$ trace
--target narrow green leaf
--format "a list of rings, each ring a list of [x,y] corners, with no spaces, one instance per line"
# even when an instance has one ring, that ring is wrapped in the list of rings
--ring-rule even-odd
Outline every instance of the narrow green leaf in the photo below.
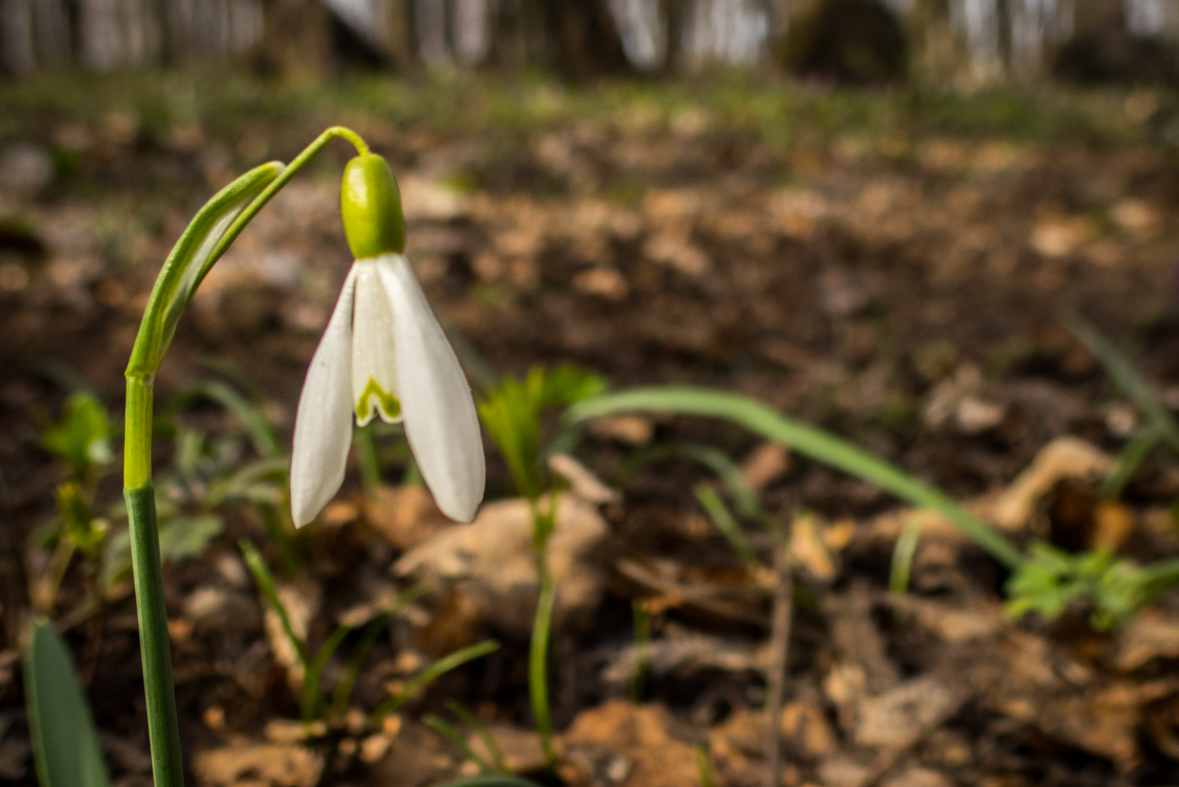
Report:
[[[40,619],[32,624],[24,661],[25,690],[36,770],[42,787],[109,787],[110,781],[101,752],[91,711],[79,684],[72,658],[53,626]]]
[[[277,162],[270,162],[245,173],[220,191],[201,208],[180,237],[164,264],[153,288],[131,355],[127,370],[128,376],[152,375],[156,372],[173,335],[179,318],[197,286],[226,248],[220,243],[234,222],[261,193],[284,172],[284,164]]]
[[[480,739],[492,757],[495,766],[494,771],[498,773],[507,773],[506,758],[504,752],[486,726],[477,716],[457,701],[452,699],[445,702],[446,707],[468,726]]]
[[[975,517],[942,492],[887,462],[829,433],[786,417],[760,402],[739,395],[702,388],[669,386],[642,388],[603,396],[577,403],[567,411],[566,418],[573,422],[633,411],[665,412],[725,419],[792,448],[797,452],[875,485],[917,506],[938,511],[952,524],[1009,568],[1018,567],[1024,559],[1019,549],[996,529]]]
[[[1067,315],[1061,319],[1065,326],[1098,360],[1114,382],[1143,413],[1159,436],[1175,450],[1179,450],[1179,425],[1172,416],[1166,405],[1125,354],[1090,323],[1078,315]]]
[[[746,568],[752,568],[758,565],[757,554],[745,534],[741,526],[712,486],[705,484],[697,484],[693,489],[697,499],[711,520],[733,548]]]
[[[453,727],[434,714],[425,714],[422,718],[422,722],[433,730],[456,748],[465,759],[475,763],[482,775],[493,775],[496,771],[487,760],[474,751],[459,732]]]
[[[493,652],[499,648],[499,643],[494,640],[485,640],[479,643],[458,650],[427,666],[405,684],[401,691],[384,701],[369,718],[374,723],[379,723],[381,719],[394,711],[439,677],[465,663]]]
[[[168,411],[174,414],[196,400],[202,398],[210,399],[223,407],[240,421],[250,438],[258,455],[264,458],[275,458],[280,452],[278,440],[273,428],[259,409],[237,391],[225,383],[217,380],[206,380],[198,383],[174,397],[169,404]]]
[[[352,626],[340,625],[320,648],[305,670],[303,690],[300,705],[302,722],[307,723],[313,722],[320,705],[320,694],[319,687],[321,675],[328,661],[348,634],[353,630]]]
[[[278,615],[283,631],[295,652],[304,670],[308,669],[309,663],[305,645],[295,633],[286,610],[280,598],[272,577],[261,555],[251,543],[243,539],[239,542],[239,546],[248,567],[268,604]]]

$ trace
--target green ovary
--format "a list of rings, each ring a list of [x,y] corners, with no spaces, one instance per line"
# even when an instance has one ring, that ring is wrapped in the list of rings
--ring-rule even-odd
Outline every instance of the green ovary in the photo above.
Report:
[[[371,377],[368,382],[356,405],[356,418],[358,425],[362,426],[368,423],[375,414],[379,414],[382,420],[390,424],[398,422],[401,417],[400,401],[397,397],[385,391],[375,379]],[[372,413],[371,397],[376,397],[378,403],[377,408],[377,413]]]

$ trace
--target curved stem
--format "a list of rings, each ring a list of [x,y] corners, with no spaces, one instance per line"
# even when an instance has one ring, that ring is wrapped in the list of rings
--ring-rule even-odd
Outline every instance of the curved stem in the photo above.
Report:
[[[276,163],[257,168],[224,189],[198,213],[163,266],[146,309],[126,373],[127,389],[124,452],[124,492],[128,512],[134,581],[154,785],[158,787],[183,787],[184,781],[173,680],[154,491],[151,481],[152,413],[153,378],[171,338],[172,327],[203,277],[269,199],[334,138],[347,139],[364,156],[370,150],[356,133],[338,126],[326,130],[286,167]]]
[[[290,162],[282,173],[269,184],[242,212],[225,232],[210,254],[196,281],[198,287],[214,262],[220,258],[249,222],[273,196],[287,184],[301,168],[317,155],[332,139],[341,138],[347,140],[356,148],[358,155],[368,155],[370,151],[366,143],[354,132],[342,126],[335,126],[327,129]]]

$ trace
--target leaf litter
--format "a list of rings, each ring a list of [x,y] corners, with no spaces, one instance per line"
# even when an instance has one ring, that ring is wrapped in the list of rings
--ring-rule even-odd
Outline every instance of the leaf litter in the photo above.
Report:
[[[438,310],[491,370],[520,373],[534,362],[572,361],[605,374],[614,386],[684,380],[738,390],[813,423],[821,423],[936,483],[1011,535],[1075,548],[1106,547],[1138,560],[1179,553],[1169,508],[1179,489],[1169,456],[1150,456],[1120,501],[1103,500],[1097,490],[1135,424],[1088,355],[1056,323],[1058,308],[1076,308],[1118,335],[1136,327],[1145,336],[1140,363],[1162,390],[1178,384],[1172,284],[1179,238],[1166,218],[1176,199],[1164,149],[1068,144],[1053,150],[1001,140],[911,137],[902,157],[851,138],[779,147],[713,124],[689,135],[597,117],[530,132],[519,147],[449,129],[406,133],[374,116],[375,137],[403,176],[411,256]],[[552,566],[561,578],[554,677],[561,777],[567,785],[697,785],[700,747],[718,785],[762,784],[764,730],[777,729],[785,752],[784,785],[1161,784],[1179,774],[1179,636],[1171,597],[1114,632],[1091,632],[1076,608],[1054,623],[1003,616],[1000,570],[937,516],[923,516],[906,596],[886,592],[893,544],[914,515],[871,488],[719,427],[680,419],[623,416],[592,424],[577,458],[553,458],[571,490],[559,500]],[[264,525],[249,508],[226,512],[226,534],[167,572],[180,705],[195,783],[208,785],[433,784],[472,767],[417,720],[452,697],[473,708],[518,772],[538,772],[522,668],[535,594],[526,502],[507,498],[507,472],[492,465],[492,500],[472,526],[447,524],[418,485],[382,486],[369,495],[352,482],[300,550],[304,579],[281,584],[300,634],[320,645],[340,623],[364,624],[416,581],[434,590],[408,605],[374,642],[342,717],[323,729],[295,723],[302,670],[273,614],[257,599],[232,546],[238,537],[264,538]],[[62,186],[52,198],[5,194],[0,213],[27,221],[36,244],[0,243],[0,459],[4,510],[23,539],[49,516],[55,469],[36,443],[39,401],[70,389],[44,359],[65,365],[117,411],[119,376],[148,286],[184,211],[165,205],[155,224],[126,220],[148,203],[144,181],[129,180],[100,204]],[[278,195],[209,278],[157,384],[165,396],[211,374],[195,360],[212,354],[247,372],[275,428],[287,433],[301,374],[346,268],[331,183],[305,179]],[[702,471],[678,460],[659,461],[624,479],[612,475],[630,451],[673,439],[723,445],[771,512],[809,511],[791,537],[800,583],[782,716],[764,718],[767,594],[698,509],[690,491]],[[146,747],[131,599],[116,595],[70,633],[116,774],[138,779]],[[485,634],[504,638],[504,650],[458,671],[374,729],[356,721],[430,661]],[[4,669],[0,689],[0,776],[20,784],[32,779],[18,686]],[[96,125],[89,132],[127,167],[187,156],[163,144],[132,147]],[[231,441],[241,430],[210,411],[184,417]],[[652,641],[636,644],[630,619],[635,601],[651,610]],[[328,661],[324,681],[337,686],[346,672],[345,651]],[[7,545],[32,575],[39,568],[31,549]],[[80,597],[86,577],[73,571],[61,593]],[[200,194],[204,177],[188,169],[180,186]],[[752,530],[754,547],[767,550],[766,533]],[[24,599],[5,595],[4,613]]]

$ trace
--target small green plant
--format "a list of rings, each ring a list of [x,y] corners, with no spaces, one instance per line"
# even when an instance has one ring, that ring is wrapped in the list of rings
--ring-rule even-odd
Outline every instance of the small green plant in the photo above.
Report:
[[[478,410],[481,420],[504,458],[518,492],[531,506],[533,525],[533,545],[539,583],[538,603],[530,642],[529,681],[531,704],[547,762],[551,768],[556,762],[548,694],[548,655],[557,588],[546,561],[547,543],[554,529],[559,492],[541,463],[547,454],[570,441],[569,432],[559,432],[546,451],[542,438],[543,419],[547,410],[563,410],[579,402],[602,394],[607,388],[603,378],[567,364],[551,370],[535,365],[522,382],[508,377],[499,386],[488,391]],[[542,505],[542,497],[548,490],[547,504]]]
[[[1009,578],[1005,586],[1009,599],[1006,605],[1006,613],[1014,619],[1033,612],[1049,620],[1059,617],[1076,601],[1090,607],[1090,623],[1095,629],[1102,630],[1120,627],[1179,581],[1179,560],[1160,561],[1141,568],[1129,560],[1119,559],[1109,550],[1101,549],[1072,555],[1043,542],[1031,546],[1029,560]]]
[[[414,587],[399,595],[390,608],[376,614],[366,623],[360,626],[343,624],[337,627],[314,654],[295,632],[272,575],[262,556],[250,542],[243,540],[238,546],[264,600],[278,617],[283,631],[303,670],[303,686],[300,698],[301,719],[307,726],[317,721],[325,722],[329,729],[342,725],[356,681],[364,660],[380,635],[406,606],[427,593],[429,589],[423,586]],[[427,666],[370,715],[370,724],[377,727],[382,719],[443,674],[466,662],[494,651],[499,645],[492,640],[487,640],[455,652]],[[341,678],[330,695],[321,686],[323,671],[347,637],[359,630],[359,634]]]
[[[91,595],[109,528],[109,519],[96,515],[94,508],[98,484],[113,460],[110,416],[101,401],[89,391],[78,391],[67,398],[60,421],[47,427],[40,444],[66,464],[67,476],[56,488],[57,518],[34,534],[33,542],[52,550],[45,574],[34,581],[31,594],[34,610],[41,614],[52,615],[57,603],[58,591],[75,554],[82,555]]]

